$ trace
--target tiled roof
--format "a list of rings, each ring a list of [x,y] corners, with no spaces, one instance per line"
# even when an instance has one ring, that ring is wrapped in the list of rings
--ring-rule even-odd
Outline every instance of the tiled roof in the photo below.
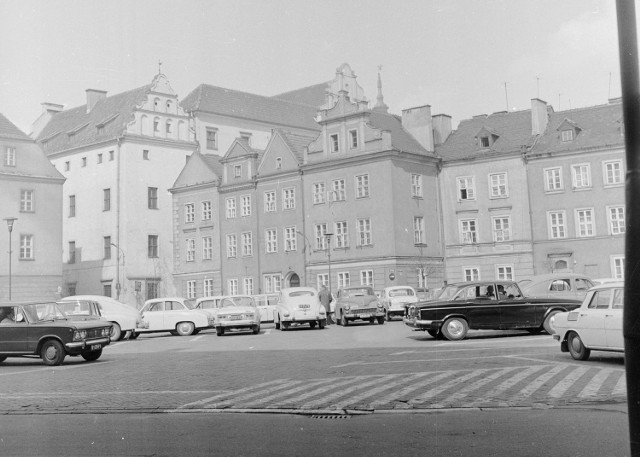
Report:
[[[263,122],[274,125],[294,127],[318,131],[320,128],[314,120],[318,110],[313,106],[298,104],[282,100],[205,84],[201,84],[182,100],[181,105],[185,111],[198,111]]]
[[[533,148],[532,153],[539,154],[612,146],[624,146],[623,125],[623,115],[621,103],[613,103],[605,105],[600,105],[564,111],[556,112],[551,115],[546,131]],[[561,133],[557,128],[566,121],[580,129],[572,141],[562,142]]]
[[[31,141],[33,140],[23,132],[3,115],[0,112],[0,138],[7,139],[13,139]]]
[[[37,141],[41,143],[46,141],[47,145],[46,150],[48,155],[64,150],[108,140],[114,139],[122,135],[128,123],[132,121],[134,108],[143,102],[151,88],[151,84],[108,97],[98,101],[90,112],[86,113],[86,105],[84,105],[56,113],[38,136]],[[98,133],[98,125],[103,125],[101,134]]]
[[[275,95],[271,98],[288,101],[294,103],[307,105],[317,107],[315,108],[322,106],[326,101],[326,91],[329,87],[329,81],[299,89]]]
[[[524,152],[534,143],[535,137],[532,132],[531,109],[512,112],[500,112],[485,116],[477,116],[473,118],[461,121],[457,128],[447,139],[444,144],[436,147],[436,153],[442,157],[443,161],[456,160],[467,158],[484,156],[499,153]],[[483,129],[499,137],[488,148],[480,148],[479,139],[475,136]]]
[[[313,141],[317,138],[317,135],[313,136],[301,135],[278,129],[278,132],[286,143],[292,152],[295,156],[299,164],[302,164],[304,160],[304,149]]]
[[[202,154],[198,152],[194,152],[188,159],[186,164],[180,173],[173,185],[173,189],[187,188],[191,186],[198,185],[216,183],[223,177],[223,167],[220,162],[221,157],[210,154]]]
[[[221,157],[211,154],[203,154],[203,159],[206,164],[210,170],[214,172],[217,177],[221,178],[223,175],[223,166],[220,162]]]
[[[401,117],[394,115],[380,112],[372,111],[370,115],[370,123],[373,127],[384,130],[390,131],[391,137],[392,147],[399,151],[423,154],[427,153],[427,150],[409,133],[402,127]]]

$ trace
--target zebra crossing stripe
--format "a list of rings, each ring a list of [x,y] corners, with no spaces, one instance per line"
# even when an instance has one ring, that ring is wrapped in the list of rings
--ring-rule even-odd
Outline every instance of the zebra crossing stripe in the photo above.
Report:
[[[569,365],[563,364],[558,364],[545,373],[539,376],[526,386],[510,399],[510,401],[518,401],[523,400],[531,395],[545,384],[551,378],[569,367]]]
[[[305,398],[325,392],[328,388],[333,388],[338,385],[353,383],[354,379],[349,379],[340,383],[336,383],[336,378],[329,378],[327,379],[317,380],[313,382],[309,382],[297,388],[281,392],[276,393],[272,395],[264,397],[258,400],[242,405],[244,407],[253,407],[267,402],[283,396],[288,396],[304,390],[306,392],[298,397],[288,398],[281,401],[281,403],[291,403],[296,401],[301,398]],[[330,387],[325,385],[331,383]],[[321,386],[315,389],[317,386]],[[313,390],[309,391],[309,389],[313,389]]]
[[[623,373],[620,377],[615,387],[612,392],[612,395],[626,395],[626,390],[627,392],[626,385],[627,387],[626,380],[626,375]]]
[[[276,388],[279,388],[286,380],[278,379],[280,380],[274,380],[253,386],[249,386],[239,390],[230,391],[210,397],[183,405],[178,408],[179,409],[195,407],[200,407],[205,404],[210,403],[216,400],[235,395],[239,393],[252,391],[251,390],[264,388],[270,386],[276,385]],[[294,381],[294,383],[298,383],[301,381]]]
[[[324,404],[328,403],[351,393],[359,389],[380,383],[384,383],[391,380],[398,376],[394,374],[380,377],[371,381],[362,383],[357,383],[357,385],[347,388],[348,389],[339,390],[330,395],[308,403],[302,405],[301,409],[310,409],[318,406]]]
[[[387,404],[395,400],[400,400],[406,397],[410,393],[424,387],[424,386],[438,382],[445,378],[453,376],[459,372],[457,371],[444,371],[446,372],[441,372],[430,378],[422,382],[413,384],[401,389],[401,390],[391,393],[383,397],[373,401],[370,405],[374,407],[378,405]],[[417,380],[420,377],[424,377],[433,373],[429,372],[425,372],[414,375]]]
[[[482,375],[489,371],[488,369],[480,369],[471,371],[465,375],[454,379],[436,387],[431,389],[415,398],[409,400],[408,404],[412,405],[426,402],[428,400],[433,397],[435,397],[445,391],[449,389],[467,381],[468,380]]]
[[[579,398],[583,398],[595,396],[598,392],[604,383],[613,372],[613,370],[609,369],[600,369],[578,395]]]
[[[467,396],[471,392],[478,389],[484,385],[493,381],[519,368],[517,367],[511,367],[498,370],[492,374],[483,378],[456,391],[443,400],[431,405],[431,407],[438,408],[444,407],[445,405],[450,404]]]
[[[590,369],[587,367],[578,367],[568,374],[549,391],[548,396],[554,398],[559,398],[579,379]]]
[[[474,407],[493,399],[494,399],[519,382],[544,368],[547,368],[552,365],[546,365],[542,366],[532,366],[510,377],[484,395],[483,397],[468,404],[469,407]]]

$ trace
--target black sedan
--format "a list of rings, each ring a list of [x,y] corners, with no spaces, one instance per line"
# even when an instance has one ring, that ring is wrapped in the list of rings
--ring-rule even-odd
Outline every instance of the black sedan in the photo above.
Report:
[[[449,340],[460,340],[465,338],[469,329],[514,330],[527,330],[535,334],[544,330],[552,335],[553,331],[550,322],[551,316],[559,312],[569,311],[579,307],[581,303],[579,300],[542,298],[530,298],[524,296],[516,283],[511,281],[471,282],[455,285],[458,291],[451,299],[417,303],[408,307],[404,319],[406,325],[416,330],[426,331],[435,338],[443,337]]]

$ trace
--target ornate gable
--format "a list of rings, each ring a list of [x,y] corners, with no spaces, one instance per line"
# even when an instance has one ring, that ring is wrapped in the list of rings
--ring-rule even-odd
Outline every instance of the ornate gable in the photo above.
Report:
[[[253,179],[256,173],[256,164],[258,157],[258,151],[250,147],[246,139],[242,138],[237,138],[228,149],[224,157],[220,162],[224,165],[224,184],[229,184],[249,181]]]
[[[299,167],[300,163],[298,158],[288,143],[283,133],[276,130],[272,136],[267,146],[258,166],[258,173],[262,175],[266,175],[279,172],[295,170]]]

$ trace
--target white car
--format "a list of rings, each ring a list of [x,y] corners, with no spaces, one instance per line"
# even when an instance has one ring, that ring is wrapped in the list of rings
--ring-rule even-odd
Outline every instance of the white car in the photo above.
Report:
[[[410,304],[417,303],[418,299],[416,291],[410,286],[391,286],[383,289],[380,293],[379,299],[383,304],[385,311],[386,320],[390,321],[393,316],[404,316],[405,312],[405,306]]]
[[[209,296],[195,299],[194,309],[199,310],[205,311],[215,318],[221,301],[224,296]]]
[[[215,318],[215,326],[217,335],[221,336],[230,330],[252,330],[253,334],[258,334],[260,331],[260,325],[261,319],[260,312],[257,308],[253,297],[248,295],[236,295],[232,296],[226,296],[221,299]]]
[[[288,329],[291,325],[304,325],[308,324],[312,330],[317,325],[321,330],[325,327],[327,319],[326,312],[319,299],[316,289],[309,287],[294,287],[282,289],[279,294],[275,308],[274,317],[275,328],[284,331]]]
[[[624,342],[622,325],[623,321],[624,282],[602,284],[590,289],[580,307],[570,312],[558,313],[551,318],[551,325],[556,333],[552,337],[561,343],[561,352],[569,352],[572,357],[577,360],[587,360],[592,350],[620,352],[624,352]]]
[[[142,317],[149,323],[148,329],[140,329],[136,331],[136,337],[139,333],[162,332],[169,332],[173,335],[178,335],[185,336],[197,333],[202,330],[212,328],[214,324],[214,318],[207,311],[194,309],[191,301],[178,297],[167,297],[147,300],[141,310]]]
[[[274,320],[275,306],[277,302],[278,298],[278,294],[260,294],[258,295],[253,295],[254,300],[258,309],[259,309],[261,316],[261,322],[273,322]]]
[[[81,300],[89,300],[97,303],[103,317],[107,320],[112,323],[111,341],[116,341],[128,338],[138,331],[148,328],[149,324],[144,320],[139,312],[133,307],[120,302],[110,297],[95,295],[75,295],[63,298],[61,301],[65,302]]]

